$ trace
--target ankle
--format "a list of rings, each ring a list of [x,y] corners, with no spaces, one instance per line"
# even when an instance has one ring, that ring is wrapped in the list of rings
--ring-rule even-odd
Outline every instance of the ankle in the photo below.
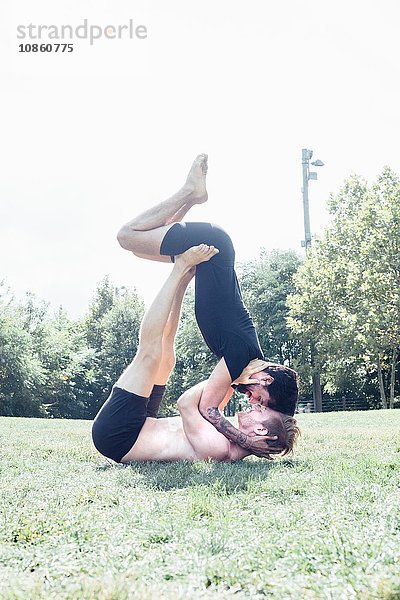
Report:
[[[195,186],[191,183],[186,182],[182,187],[180,191],[182,195],[183,199],[184,197],[188,204],[189,203],[195,191]]]
[[[180,281],[184,278],[187,273],[189,269],[189,267],[181,260],[179,260],[180,255],[179,255],[175,257],[175,263],[174,261],[173,271],[179,279]]]

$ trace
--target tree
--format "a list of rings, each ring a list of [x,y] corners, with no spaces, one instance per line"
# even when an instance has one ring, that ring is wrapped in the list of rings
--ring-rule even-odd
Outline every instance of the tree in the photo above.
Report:
[[[19,340],[15,333],[12,338],[17,355],[12,357],[14,375],[9,378],[9,384],[5,392],[9,408],[12,406],[12,414],[20,416],[42,416],[80,418],[88,416],[84,400],[78,393],[77,380],[83,373],[86,378],[90,375],[90,368],[84,363],[91,351],[87,348],[82,329],[78,324],[69,320],[64,310],[60,308],[54,316],[50,315],[48,304],[39,300],[29,292],[23,300],[17,303],[13,300],[9,306],[9,311],[12,307],[12,322],[15,332],[17,325],[20,329]],[[16,380],[17,367],[28,350],[29,360],[23,364],[35,365],[34,376],[25,370],[22,376],[23,385]],[[29,402],[27,398],[26,387],[29,391]],[[3,350],[7,347],[3,340]]]
[[[44,376],[43,369],[34,351],[34,346],[30,335],[26,328],[20,311],[13,298],[9,296],[9,291],[5,289],[3,284],[0,289],[0,414],[7,416],[44,416],[44,412],[37,394],[37,388],[42,383]]]
[[[140,325],[144,312],[144,304],[135,291],[131,291],[124,287],[118,288],[114,287],[107,276],[100,283],[82,325],[88,347],[93,353],[92,371],[89,386],[87,390],[87,405],[89,416],[94,417],[97,411],[109,394],[113,384],[127,365],[131,362],[137,350]]]
[[[266,357],[272,361],[292,366],[294,361],[301,351],[299,341],[295,339],[287,325],[288,308],[286,302],[288,294],[295,292],[293,278],[301,263],[301,258],[292,250],[274,250],[270,252],[262,250],[259,259],[244,263],[241,267],[240,282],[243,296],[257,330],[261,346]]]
[[[107,277],[99,286],[86,318],[80,321],[70,321],[62,307],[55,315],[51,315],[47,304],[39,300],[32,294],[27,294],[24,300],[18,303],[3,290],[0,294],[0,414],[19,416],[45,416],[65,418],[92,418],[109,393],[111,386],[136,353],[139,328],[144,309],[143,304],[135,292],[130,292],[124,288],[113,288]]]
[[[48,416],[60,418],[87,418],[91,417],[90,404],[90,391],[93,378],[93,369],[94,351],[88,347],[81,323],[69,320],[64,310],[60,308],[54,317],[49,317],[46,322],[47,333],[38,354],[45,374],[44,381],[38,390],[42,403]]]
[[[364,381],[374,370],[383,408],[387,406],[385,378],[385,371],[390,373],[389,406],[393,407],[395,391],[395,376],[400,339],[400,180],[389,168],[385,168],[375,184],[370,187],[361,178],[353,177],[347,181],[336,196],[331,196],[328,206],[333,218],[322,239],[315,243],[307,259],[295,279],[297,292],[289,298],[290,313],[289,323],[294,332],[306,343],[316,342],[317,359],[324,374],[327,389],[337,389],[345,374],[350,378],[360,379],[362,373]]]

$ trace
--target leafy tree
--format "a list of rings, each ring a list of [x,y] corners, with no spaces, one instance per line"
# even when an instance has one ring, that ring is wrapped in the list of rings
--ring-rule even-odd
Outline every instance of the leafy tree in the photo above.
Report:
[[[9,292],[2,286],[0,290],[0,414],[7,416],[44,416],[44,412],[37,394],[37,389],[44,376],[43,369],[37,357],[34,353],[34,347],[31,336],[24,326],[24,321],[18,308],[13,298],[9,298]]]
[[[274,250],[270,253],[263,249],[258,259],[244,263],[241,268],[240,283],[245,303],[251,315],[257,330],[261,346],[265,355],[269,360],[290,366],[300,351],[300,344],[293,336],[286,323],[288,312],[286,301],[288,295],[294,291],[293,277],[302,262],[300,258],[294,251]]]
[[[389,374],[389,405],[394,406],[396,368],[400,343],[400,180],[389,168],[385,168],[375,184],[370,187],[361,178],[353,177],[347,181],[337,195],[330,198],[329,207],[333,219],[323,238],[315,243],[307,259],[296,277],[297,292],[289,300],[291,310],[289,324],[305,343],[316,342],[317,358],[325,376],[325,387],[330,390],[339,389],[345,382],[367,380],[375,373],[382,406],[387,407],[387,374]]]
[[[70,321],[62,308],[53,317],[49,313],[47,304],[36,299],[34,295],[28,294],[22,302],[17,303],[2,290],[0,298],[0,413],[5,415],[26,416],[46,416],[76,418],[92,418],[108,394],[113,383],[136,353],[139,328],[144,309],[143,304],[135,292],[130,292],[124,288],[113,288],[107,277],[99,286],[86,318],[80,322]]]
[[[112,385],[136,354],[140,325],[144,312],[144,304],[135,291],[130,291],[124,287],[114,288],[107,277],[100,282],[86,317],[83,322],[83,328],[88,346],[93,354],[91,371],[89,379],[88,398],[88,411],[92,418],[110,393]]]
[[[8,387],[3,383],[3,392],[7,402],[9,413],[20,416],[48,416],[81,418],[87,416],[83,399],[78,397],[77,378],[84,372],[86,379],[91,371],[85,365],[85,358],[90,354],[81,328],[69,320],[65,312],[61,308],[54,317],[49,314],[48,305],[44,302],[39,300],[29,292],[23,300],[17,303],[13,301],[9,304],[8,313],[12,308],[13,346],[17,354],[9,357],[11,361],[10,368],[14,374],[9,378]],[[28,359],[23,363],[35,367],[31,373],[25,369],[20,382],[16,378],[17,368],[28,351]],[[2,350],[6,353],[7,345],[3,339]]]
[[[55,316],[47,319],[47,334],[39,355],[45,372],[45,380],[39,391],[44,408],[49,416],[64,418],[89,418],[91,414],[90,407],[90,391],[93,378],[92,364],[95,352],[87,346],[82,324],[70,320],[61,308]]]

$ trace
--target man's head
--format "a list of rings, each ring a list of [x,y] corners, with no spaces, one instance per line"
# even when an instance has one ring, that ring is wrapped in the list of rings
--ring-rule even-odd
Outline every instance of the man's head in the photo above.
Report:
[[[267,442],[270,447],[283,448],[282,455],[291,454],[300,432],[296,421],[292,416],[282,414],[266,406],[256,404],[248,411],[238,413],[238,422],[240,431],[251,437],[258,436],[277,436],[276,440]]]
[[[256,379],[260,382],[257,384],[238,385],[237,390],[242,393],[246,394],[250,403],[267,406],[286,415],[294,415],[298,399],[298,392],[297,373],[293,370],[283,365],[271,363],[262,371],[252,375],[252,379]]]

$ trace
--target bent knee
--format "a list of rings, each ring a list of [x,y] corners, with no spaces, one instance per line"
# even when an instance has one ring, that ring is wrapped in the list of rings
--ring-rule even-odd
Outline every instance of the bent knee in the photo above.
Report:
[[[125,223],[120,229],[117,234],[117,239],[120,245],[125,249],[129,250],[133,252],[141,252],[143,249],[143,235],[145,232],[139,230],[135,230],[131,225]]]
[[[118,232],[117,235],[117,239],[122,248],[130,250],[132,249],[131,247],[135,236],[134,235],[134,230],[131,230],[128,226],[124,225]]]
[[[233,243],[231,238],[227,232],[223,229],[217,225],[212,224],[212,228],[211,243],[218,249],[221,256],[225,259],[229,257],[234,257],[235,253]]]

